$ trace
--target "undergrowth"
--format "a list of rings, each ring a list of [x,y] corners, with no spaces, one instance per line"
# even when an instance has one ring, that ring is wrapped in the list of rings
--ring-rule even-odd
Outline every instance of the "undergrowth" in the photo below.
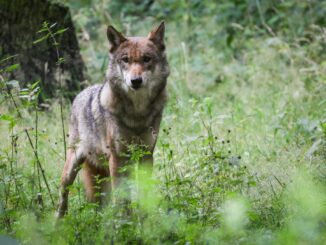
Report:
[[[326,242],[326,166],[326,130],[325,37],[325,26],[302,26],[309,37],[303,40],[301,36],[287,37],[284,33],[268,29],[268,21],[262,26],[252,26],[241,22],[228,25],[228,32],[232,33],[232,40],[211,39],[226,26],[215,27],[215,18],[194,18],[190,4],[186,22],[177,22],[178,15],[174,14],[167,23],[167,49],[171,72],[168,85],[169,101],[165,110],[155,154],[154,172],[151,176],[138,160],[146,153],[135,146],[131,152],[133,174],[129,182],[132,192],[130,200],[124,205],[115,205],[110,201],[105,208],[86,202],[82,185],[79,176],[70,191],[68,215],[57,223],[54,217],[61,173],[65,156],[63,148],[65,144],[62,120],[68,118],[70,106],[59,98],[53,100],[48,112],[38,107],[38,96],[40,92],[37,81],[31,81],[27,88],[19,88],[19,81],[8,81],[8,73],[19,68],[19,64],[12,64],[9,57],[0,61],[0,138],[0,233],[14,238],[25,244],[249,244],[322,244]],[[106,64],[107,43],[105,39],[105,18],[98,8],[104,1],[96,1],[97,5],[90,10],[86,8],[73,8],[75,20],[80,36],[94,35],[94,40],[82,39],[80,45],[89,71],[90,83],[102,82]],[[137,24],[132,17],[121,16],[116,22],[130,34],[143,36],[155,20],[148,18]],[[96,31],[89,26],[94,17],[100,24]],[[194,40],[190,35],[191,31],[197,33]]]

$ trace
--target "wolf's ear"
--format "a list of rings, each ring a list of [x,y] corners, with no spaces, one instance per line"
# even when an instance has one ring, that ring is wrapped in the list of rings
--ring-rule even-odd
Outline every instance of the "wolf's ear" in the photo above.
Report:
[[[162,21],[158,27],[157,27],[149,33],[148,37],[152,42],[158,46],[161,51],[164,51],[165,47],[164,43],[165,25],[164,21]]]
[[[122,43],[127,40],[125,37],[112,26],[110,24],[107,29],[107,37],[111,45],[110,50],[111,53],[115,51],[119,46]]]

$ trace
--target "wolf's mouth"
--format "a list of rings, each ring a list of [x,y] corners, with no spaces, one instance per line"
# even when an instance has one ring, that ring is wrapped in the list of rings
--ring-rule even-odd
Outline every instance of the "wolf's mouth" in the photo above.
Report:
[[[132,91],[136,91],[140,89],[142,86],[140,85],[132,85],[130,86],[129,86]]]
[[[136,85],[138,86],[134,86],[130,87],[134,90],[137,90],[141,88],[141,85]]]

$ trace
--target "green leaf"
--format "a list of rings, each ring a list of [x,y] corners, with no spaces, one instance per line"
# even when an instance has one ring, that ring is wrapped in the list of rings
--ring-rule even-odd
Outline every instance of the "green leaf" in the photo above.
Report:
[[[251,186],[256,186],[257,185],[256,181],[251,180],[251,181],[248,182],[248,185]]]
[[[30,85],[31,89],[35,89],[38,85],[40,82],[40,80],[35,81],[33,84]]]
[[[321,127],[325,137],[326,137],[326,122],[320,122]]]
[[[46,21],[44,21],[42,25],[45,29],[46,28],[48,27],[48,22]]]
[[[49,30],[45,27],[41,28],[38,32],[37,30],[37,33],[40,33],[48,31]]]
[[[9,122],[9,128],[12,129],[16,124],[16,123],[15,119],[11,116],[6,114],[2,114],[1,116],[0,114],[0,120],[7,121]]]
[[[60,57],[58,61],[57,60],[56,65],[59,65],[65,62],[65,59],[62,57]]]
[[[33,44],[36,44],[48,39],[49,35],[50,36],[49,32],[48,34],[34,41]]]
[[[69,29],[67,28],[63,28],[65,29],[61,29],[54,33],[53,35],[58,35],[65,32],[65,31]]]
[[[13,117],[12,117],[9,115],[5,114],[1,114],[0,116],[0,120],[10,121],[14,120]]]
[[[5,68],[6,73],[7,72],[11,72],[19,68],[21,66],[18,64],[14,64],[12,65],[11,65]]]

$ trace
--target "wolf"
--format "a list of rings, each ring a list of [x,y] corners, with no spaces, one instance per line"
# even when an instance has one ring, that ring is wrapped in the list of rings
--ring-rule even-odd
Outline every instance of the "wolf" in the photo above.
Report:
[[[144,146],[149,153],[143,157],[142,162],[152,168],[153,164],[153,153],[156,143],[163,111],[167,98],[166,86],[168,77],[170,73],[165,51],[165,25],[163,21],[159,26],[155,28],[145,37],[126,37],[112,26],[107,27],[107,36],[109,43],[109,62],[104,83],[89,87],[82,91],[74,100],[71,111],[67,156],[61,179],[61,185],[57,217],[62,217],[67,213],[69,188],[73,183],[79,170],[83,172],[82,179],[84,183],[87,200],[102,203],[107,194],[121,186],[128,174],[120,170],[128,163],[128,147],[133,144]]]

